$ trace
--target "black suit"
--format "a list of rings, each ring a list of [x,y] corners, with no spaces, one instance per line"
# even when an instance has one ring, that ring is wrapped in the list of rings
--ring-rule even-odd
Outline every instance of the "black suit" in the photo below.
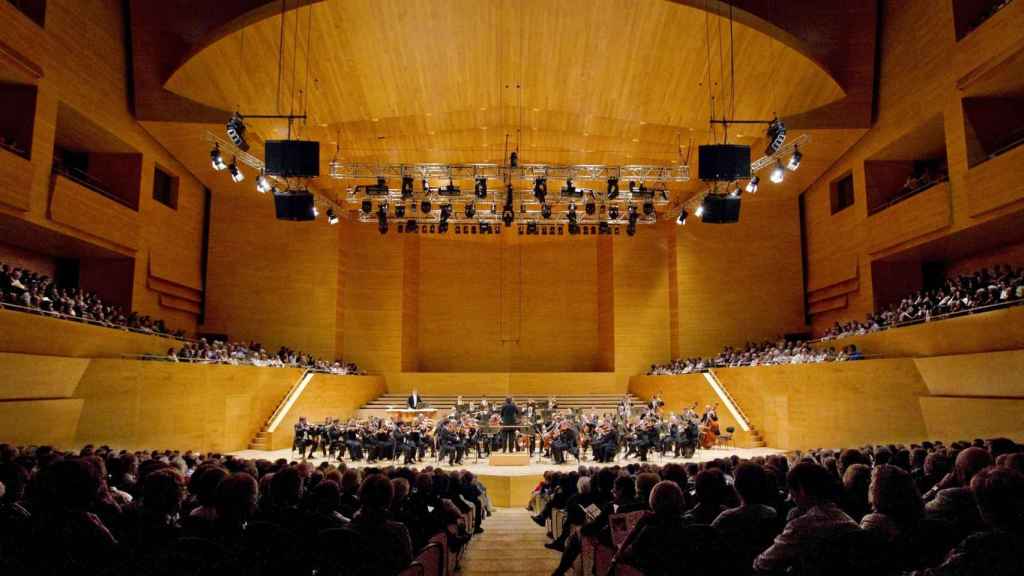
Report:
[[[501,437],[501,444],[504,452],[513,452],[517,450],[515,442],[515,434],[516,430],[513,426],[517,424],[520,411],[516,405],[510,400],[501,406],[500,414],[502,426]]]
[[[422,403],[422,398],[416,393],[414,394],[410,394],[407,400],[407,404],[409,409],[415,409],[419,408]]]

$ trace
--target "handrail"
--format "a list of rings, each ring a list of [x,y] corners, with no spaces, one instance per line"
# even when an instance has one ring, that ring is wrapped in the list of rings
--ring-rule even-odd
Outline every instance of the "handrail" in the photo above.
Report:
[[[746,432],[750,432],[750,424],[749,420],[732,397],[718,379],[712,370],[710,370],[704,374],[704,377],[719,398],[725,405],[739,425],[742,431]]]
[[[4,302],[0,304],[0,309],[7,309],[42,316],[44,316],[102,327],[126,331],[144,335],[162,337],[184,342],[191,342],[192,340],[180,337],[170,333],[135,328],[124,325],[64,314],[56,311],[48,311],[33,307],[26,307],[21,305]]]
[[[366,375],[360,374],[338,372],[330,369],[310,367],[297,363],[289,363],[258,365],[250,361],[240,361],[233,359],[228,360],[203,358],[173,357],[163,354],[121,354],[120,358],[126,360],[134,360],[164,362],[188,364],[207,365],[251,366],[265,368],[300,368],[312,373],[334,375],[353,376]]]
[[[289,411],[315,374],[306,369],[300,378],[289,391],[282,402],[278,405],[274,412],[268,420],[264,430],[273,433],[281,422],[285,414]]]
[[[1000,303],[974,307],[969,309],[932,316],[930,315],[925,318],[914,320],[881,325],[878,329],[866,331],[862,334],[853,333],[845,334],[834,337],[828,337],[824,336],[819,338],[807,341],[810,344],[816,344],[824,342],[831,342],[854,336],[861,336],[913,325],[922,324],[944,320],[957,317],[982,313],[994,310],[1015,307],[1024,304],[1024,299],[1016,299]]]

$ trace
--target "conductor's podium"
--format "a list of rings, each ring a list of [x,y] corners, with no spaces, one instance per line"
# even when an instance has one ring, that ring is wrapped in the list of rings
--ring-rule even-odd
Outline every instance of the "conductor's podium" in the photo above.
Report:
[[[528,452],[522,452],[506,453],[502,453],[492,452],[489,458],[489,464],[493,466],[525,466],[529,464],[530,458]]]

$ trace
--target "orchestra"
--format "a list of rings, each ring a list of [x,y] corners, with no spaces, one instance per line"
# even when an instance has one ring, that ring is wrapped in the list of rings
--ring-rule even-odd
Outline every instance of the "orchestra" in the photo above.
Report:
[[[621,458],[646,462],[652,454],[677,458],[692,458],[697,450],[714,447],[720,432],[716,405],[709,405],[698,415],[696,402],[679,413],[662,414],[664,402],[657,393],[648,403],[634,405],[626,395],[612,414],[585,413],[581,410],[559,410],[556,398],[550,397],[540,405],[531,400],[522,409],[509,397],[501,404],[490,405],[485,396],[480,403],[462,401],[461,395],[449,416],[436,420],[421,414],[412,422],[403,422],[372,416],[364,420],[328,418],[318,425],[301,416],[294,426],[295,433],[292,450],[303,459],[318,457],[340,461],[382,463],[402,461],[406,466],[425,461],[428,453],[437,462],[455,466],[462,465],[465,458],[474,456],[478,461],[496,451],[527,451],[530,457],[556,464],[567,464],[571,456],[577,463],[590,459],[598,463],[609,463]]]

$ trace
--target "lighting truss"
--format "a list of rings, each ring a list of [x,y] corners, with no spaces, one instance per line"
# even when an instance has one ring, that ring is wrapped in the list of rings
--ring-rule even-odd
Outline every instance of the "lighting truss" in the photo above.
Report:
[[[799,136],[789,141],[773,154],[764,156],[754,161],[751,165],[751,173],[752,175],[764,168],[775,164],[775,162],[791,154],[798,146],[802,148],[807,143],[811,141],[810,134],[804,133]]]
[[[632,165],[615,166],[605,165],[568,165],[522,164],[516,167],[494,164],[392,164],[346,163],[332,161],[329,166],[329,176],[336,179],[400,178],[408,176],[420,179],[466,179],[485,178],[489,180],[532,180],[538,178],[592,180],[604,180],[615,178],[625,181],[645,181],[686,182],[690,179],[688,166]]]

